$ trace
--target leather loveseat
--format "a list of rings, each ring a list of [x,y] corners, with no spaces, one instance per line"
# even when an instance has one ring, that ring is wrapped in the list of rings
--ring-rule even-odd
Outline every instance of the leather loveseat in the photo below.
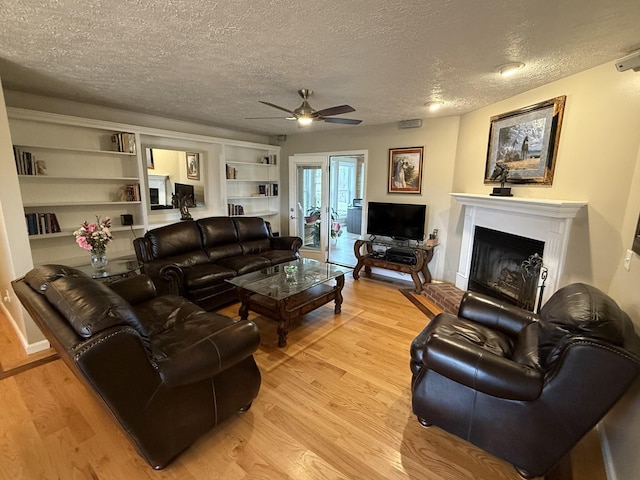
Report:
[[[640,374],[640,340],[629,318],[610,297],[594,287],[579,283],[566,286],[555,292],[537,315],[477,293],[465,292],[457,315],[442,313],[436,316],[414,340],[411,346],[412,392],[413,411],[424,426],[433,424],[470,442],[513,464],[523,477],[543,476],[604,416]]]
[[[198,220],[184,221],[150,230],[145,235],[134,240],[134,246],[138,260],[143,264],[143,271],[150,276],[161,293],[171,293],[181,295],[208,310],[236,300],[237,296],[235,287],[224,280],[299,258],[298,251],[303,241],[298,237],[272,237],[269,223],[258,217],[211,217]]]
[[[63,360],[112,415],[143,458],[155,469],[162,468],[200,436],[237,412],[247,410],[258,393],[261,381],[260,373],[252,355],[258,346],[260,338],[257,326],[249,321],[235,321],[227,317],[205,311],[182,297],[170,295],[158,296],[149,276],[141,275],[109,284],[99,283],[74,268],[57,265],[43,265],[32,270],[12,284],[20,301]]]

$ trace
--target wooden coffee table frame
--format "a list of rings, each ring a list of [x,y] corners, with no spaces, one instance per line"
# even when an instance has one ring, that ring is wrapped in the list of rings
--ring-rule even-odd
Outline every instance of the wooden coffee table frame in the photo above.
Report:
[[[343,301],[342,292],[344,285],[344,274],[335,277],[336,283],[333,287],[325,283],[313,286],[306,290],[280,300],[253,292],[240,286],[237,287],[241,305],[239,311],[240,319],[247,320],[249,310],[277,321],[278,347],[286,346],[290,323],[308,313],[330,302],[335,301],[334,314],[341,313],[341,306]]]

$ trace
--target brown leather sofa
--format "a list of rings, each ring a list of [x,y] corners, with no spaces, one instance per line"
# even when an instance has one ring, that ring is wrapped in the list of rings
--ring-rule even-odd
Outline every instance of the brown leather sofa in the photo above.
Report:
[[[594,287],[583,284],[571,284],[555,292],[537,315],[476,293],[465,293],[457,315],[443,313],[436,316],[411,344],[412,396],[413,411],[424,426],[435,425],[513,464],[524,478],[545,475],[604,416],[640,374],[640,341],[629,318],[612,299]]]
[[[144,272],[151,277],[160,292],[182,295],[207,310],[211,310],[224,304],[237,300],[236,288],[224,280],[299,258],[298,251],[303,241],[298,237],[272,237],[269,223],[260,217],[211,217],[197,220],[186,221],[150,230],[145,235],[134,240],[134,246],[137,258],[143,265]]]
[[[261,381],[260,373],[252,355],[258,346],[260,338],[257,326],[249,321],[236,321],[224,316],[207,312],[182,297],[171,295],[157,296],[155,288],[149,277],[142,275],[109,284],[99,283],[75,269],[58,265],[44,265],[34,269],[13,283],[14,290],[27,311],[68,366],[108,410],[145,460],[155,469],[161,469],[200,436],[239,411],[246,411],[258,393]]]

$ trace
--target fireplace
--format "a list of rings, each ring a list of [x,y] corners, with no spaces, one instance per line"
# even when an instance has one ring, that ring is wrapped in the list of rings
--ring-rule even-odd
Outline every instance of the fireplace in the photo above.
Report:
[[[545,289],[541,301],[542,305],[561,285],[562,278],[572,222],[579,210],[588,203],[580,201],[552,200],[512,197],[493,197],[489,195],[455,193],[451,194],[464,207],[463,216],[464,221],[459,262],[455,285],[462,290],[469,290],[476,227],[481,227],[542,242],[544,253],[544,264],[548,270]]]
[[[543,256],[544,242],[483,227],[476,226],[475,230],[471,264],[468,286],[468,290],[486,294],[520,307],[533,311],[536,303],[538,283],[538,276],[530,277],[528,269],[523,268],[523,264],[534,255]]]

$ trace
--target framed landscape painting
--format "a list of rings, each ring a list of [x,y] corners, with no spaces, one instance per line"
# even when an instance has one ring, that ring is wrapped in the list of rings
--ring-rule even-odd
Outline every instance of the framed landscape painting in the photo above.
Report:
[[[530,183],[548,185],[552,185],[566,96],[560,96],[525,108],[492,117],[491,121],[484,183],[496,183],[498,173],[506,167],[508,171],[507,183]]]
[[[407,148],[397,148],[389,149],[388,193],[421,193],[422,175],[423,153],[424,147],[411,147]]]

